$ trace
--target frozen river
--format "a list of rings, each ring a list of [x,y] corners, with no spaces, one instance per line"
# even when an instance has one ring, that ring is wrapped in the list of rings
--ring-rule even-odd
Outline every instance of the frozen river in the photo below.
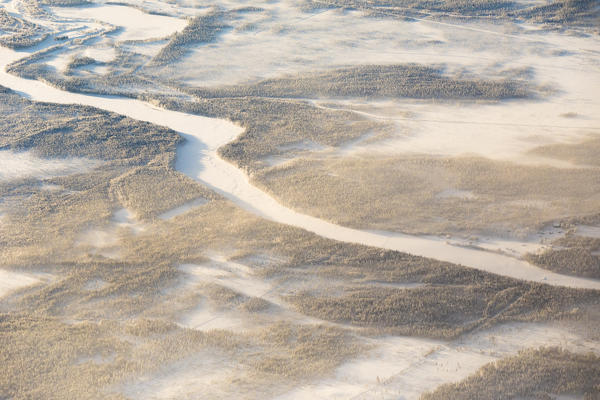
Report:
[[[80,94],[63,91],[39,81],[23,79],[5,72],[7,65],[29,54],[2,48],[0,52],[1,66],[0,83],[33,100],[64,104],[82,104],[121,114],[132,118],[168,127],[178,132],[186,139],[186,143],[179,148],[176,165],[177,169],[219,193],[243,209],[266,219],[304,229],[326,238],[403,252],[458,264],[497,274],[519,279],[563,286],[600,289],[600,281],[557,274],[534,266],[526,262],[504,255],[452,245],[441,239],[413,236],[388,232],[375,232],[358,230],[334,224],[293,210],[279,203],[270,195],[252,185],[244,172],[219,157],[216,150],[236,138],[242,132],[242,128],[228,121],[158,108],[149,103],[129,98],[107,97]]]

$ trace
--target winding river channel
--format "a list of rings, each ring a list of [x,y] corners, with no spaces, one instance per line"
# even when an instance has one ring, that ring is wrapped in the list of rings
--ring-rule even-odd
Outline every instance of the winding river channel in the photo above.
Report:
[[[537,267],[524,261],[501,254],[452,245],[442,239],[407,235],[389,232],[364,231],[341,226],[307,215],[299,213],[281,204],[270,195],[252,185],[244,172],[219,157],[216,150],[234,139],[243,132],[242,128],[228,121],[158,108],[151,104],[136,99],[87,95],[63,91],[36,80],[28,80],[6,73],[6,65],[31,54],[0,48],[0,85],[7,87],[32,100],[63,104],[80,104],[94,107],[173,129],[187,140],[178,150],[176,168],[180,171],[219,193],[243,209],[266,219],[304,229],[326,238],[403,252],[458,264],[509,277],[561,286],[600,289],[600,281],[557,274]]]

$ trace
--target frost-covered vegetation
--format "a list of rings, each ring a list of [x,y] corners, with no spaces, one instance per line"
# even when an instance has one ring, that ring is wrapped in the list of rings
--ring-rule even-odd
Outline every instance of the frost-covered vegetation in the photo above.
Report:
[[[535,350],[529,350],[521,352],[517,355],[487,365],[480,369],[477,373],[458,383],[444,385],[432,392],[422,396],[421,400],[448,399],[478,399],[523,398],[550,399],[556,396],[575,396],[588,400],[597,398],[600,394],[600,389],[597,378],[600,374],[600,358],[593,354],[575,354],[559,348],[542,348]]]
[[[74,57],[67,65],[65,74],[71,74],[78,68],[92,65],[97,64],[97,62],[94,58],[86,56],[82,57]]]
[[[230,237],[221,238],[231,221],[248,222],[256,227],[257,219],[239,214],[216,195],[173,170],[172,163],[176,144],[181,140],[174,132],[89,108],[32,103],[3,88],[2,125],[12,128],[27,116],[27,124],[2,136],[4,147],[31,150],[46,157],[92,154],[108,163],[102,170],[46,180],[45,184],[57,189],[44,190],[37,180],[5,181],[0,189],[3,202],[12,205],[2,224],[3,267],[22,270],[32,268],[55,272],[62,278],[44,287],[21,290],[3,304],[1,336],[3,354],[0,394],[13,398],[63,398],[73,393],[84,393],[91,398],[123,398],[115,386],[144,373],[159,372],[164,366],[207,349],[224,352],[236,360],[244,360],[246,370],[256,375],[234,385],[256,385],[254,390],[261,394],[261,382],[285,378],[291,382],[297,379],[326,373],[344,359],[360,351],[361,344],[347,332],[329,327],[299,327],[287,324],[267,325],[257,336],[217,332],[207,334],[174,325],[178,315],[203,298],[221,298],[222,308],[231,306],[215,287],[198,291],[195,296],[180,295],[176,287],[181,277],[175,267],[177,262],[203,261],[200,248],[223,246],[237,235],[238,223],[231,225]],[[91,228],[101,230],[107,226],[115,207],[126,206],[135,212],[136,217],[151,220],[157,213],[199,196],[212,200],[208,214],[187,220],[196,228],[187,227],[176,233],[172,223],[157,226],[142,240],[126,227],[114,233],[123,256],[123,260],[111,260],[92,250],[101,243],[80,244],[80,234]],[[265,348],[260,356],[239,350]],[[22,116],[12,112],[17,108],[23,110]],[[136,338],[134,345],[126,338]],[[18,368],[24,363],[31,368]]]
[[[561,288],[550,288],[544,285],[528,284],[470,270],[456,271],[453,266],[442,264],[424,266],[419,259],[389,252],[385,254],[375,264],[363,259],[359,265],[352,256],[354,262],[343,261],[336,265],[325,264],[314,271],[327,279],[338,279],[342,276],[355,274],[355,278],[369,282],[392,283],[402,282],[421,283],[426,286],[407,288],[380,287],[376,283],[343,288],[333,292],[330,287],[322,290],[311,288],[292,295],[289,299],[302,313],[335,322],[352,324],[391,334],[440,338],[453,338],[470,331],[509,321],[544,321],[552,315],[558,319],[575,317],[572,313],[576,304],[597,301],[597,293],[577,291]]]
[[[502,14],[516,6],[515,2],[503,0],[480,0],[476,1],[454,0],[435,0],[426,2],[411,0],[393,1],[395,0],[379,0],[366,3],[355,0],[335,0],[331,1],[327,0],[323,1],[319,0],[308,0],[305,7],[311,9],[316,9],[326,7],[362,8],[375,11],[380,9],[384,12],[405,12],[409,11],[416,12],[420,11],[439,12],[449,12],[466,15],[477,15]]]
[[[252,85],[242,85],[212,89],[185,89],[199,100],[180,102],[181,95],[157,96],[144,94],[144,88],[155,88],[156,84],[151,78],[131,72],[142,61],[127,57],[126,53],[120,53],[114,64],[120,69],[100,77],[61,77],[44,68],[43,64],[20,62],[11,66],[11,71],[27,78],[41,78],[64,90],[93,93],[116,94],[145,98],[152,98],[164,107],[174,110],[185,110],[192,113],[229,119],[241,124],[247,129],[239,138],[222,148],[221,155],[240,166],[252,170],[262,169],[264,157],[281,155],[284,147],[307,140],[318,145],[335,146],[357,139],[370,132],[386,133],[386,123],[371,121],[354,113],[324,110],[296,99],[301,98],[329,97],[398,98],[484,100],[516,99],[533,96],[533,88],[521,81],[453,78],[441,74],[441,70],[420,65],[367,66],[265,81]],[[168,93],[174,93],[171,88],[165,87]]]
[[[532,95],[528,84],[522,81],[473,79],[455,78],[444,76],[441,69],[417,64],[406,65],[373,65],[361,66],[267,80],[251,85],[239,85],[208,90],[197,89],[190,92],[202,98],[225,97],[243,97],[300,98],[359,98],[380,99],[403,98],[434,99],[469,99],[492,100],[524,98]]]
[[[550,24],[558,28],[566,26],[584,26],[589,27],[597,31],[600,20],[600,10],[594,0],[557,0],[546,4],[535,6],[520,12],[515,16],[527,19],[533,22],[538,23]]]
[[[249,398],[272,397],[308,380],[331,376],[337,366],[367,350],[366,338],[388,332],[447,338],[507,321],[567,321],[575,325],[585,321],[588,308],[598,307],[598,292],[529,284],[425,258],[324,239],[302,230],[263,220],[242,210],[172,169],[178,137],[173,131],[90,108],[34,103],[4,89],[2,95],[2,147],[31,151],[44,157],[91,156],[105,161],[104,167],[89,172],[43,180],[29,179],[2,183],[0,187],[3,204],[10,204],[0,229],[4,270],[48,272],[60,278],[38,286],[20,289],[2,300],[0,331],[2,354],[0,394],[12,398],[65,398],[74,393],[85,393],[90,398],[124,398],[143,376],[154,376],[158,381],[184,364],[216,356],[225,375],[210,384],[209,398],[245,392]],[[182,264],[204,265],[215,252],[248,266],[252,273],[241,289],[258,279],[270,288],[263,296],[252,296],[226,285],[228,281],[190,283],[186,274],[176,267]],[[238,319],[245,329],[201,331],[209,316]],[[167,221],[156,217],[160,212],[199,197],[207,202]],[[200,309],[210,313],[190,330],[179,321]],[[127,207],[140,228],[118,222],[116,210]],[[381,289],[381,283],[425,285],[414,289]],[[314,281],[312,292],[299,294],[298,283]],[[413,304],[410,290],[418,290],[419,304]],[[101,237],[102,231],[115,236],[109,243]],[[227,365],[238,366],[228,374]],[[209,372],[199,368],[198,377]]]
[[[241,124],[246,130],[241,136],[221,149],[220,154],[225,158],[244,168],[254,171],[264,167],[263,157],[281,155],[285,147],[291,148],[296,143],[306,141],[325,146],[338,146],[373,132],[385,135],[390,124],[370,120],[354,113],[324,110],[296,99],[322,97],[405,98],[483,100],[496,100],[506,98],[520,98],[533,95],[527,84],[515,81],[474,80],[445,77],[436,69],[419,65],[398,65],[394,66],[367,66],[265,81],[254,85],[241,85],[212,89],[188,89],[199,100],[195,102],[180,102],[167,98],[158,99],[161,105],[173,110],[185,110],[192,113],[230,119]]]
[[[579,143],[563,144],[558,144],[541,146],[531,151],[532,155],[547,157],[565,161],[578,165],[585,166],[600,166],[600,158],[597,156],[600,151],[600,138],[593,136]]]
[[[600,279],[600,238],[580,236],[572,232],[565,236],[553,241],[551,248],[538,254],[528,254],[527,257],[529,261],[544,268],[566,274],[589,277],[597,279]]]
[[[220,196],[200,186],[192,183],[190,179],[170,169],[165,168],[159,165],[155,166],[150,165],[134,169],[116,179],[112,183],[112,190],[126,208],[135,210],[138,217],[144,219],[154,218],[163,212],[173,209],[175,205],[180,205],[199,198],[210,200],[216,199]]]
[[[92,4],[92,2],[88,0],[43,0],[39,3],[46,5],[53,6],[66,7],[70,7],[83,6]]]
[[[371,385],[385,393],[393,379],[353,382],[343,371],[359,374],[381,368],[391,379],[400,371],[407,379],[420,380],[420,368],[460,353],[469,365],[443,370],[437,383],[458,381],[488,361],[532,345],[527,339],[513,348],[492,335],[514,325],[541,332],[565,326],[555,340],[577,353],[554,349],[529,350],[485,368],[461,383],[441,387],[425,398],[551,397],[558,395],[597,396],[598,356],[581,354],[581,349],[598,349],[598,315],[600,292],[519,280],[429,258],[328,239],[302,229],[265,219],[227,191],[216,193],[195,176],[178,172],[185,140],[173,130],[90,107],[33,102],[0,85],[0,151],[40,160],[40,166],[77,160],[90,165],[43,174],[0,175],[0,271],[7,276],[35,277],[0,294],[0,399],[272,398],[323,385],[327,393],[372,398]],[[8,67],[9,73],[75,92],[133,97],[179,112],[229,119],[246,129],[218,153],[250,174],[250,181],[297,210],[348,226],[433,234],[458,233],[466,237],[490,233],[523,236],[555,220],[569,231],[545,252],[527,256],[534,264],[563,273],[597,278],[599,239],[594,237],[599,203],[597,139],[593,134],[594,115],[576,99],[595,104],[587,93],[539,72],[562,68],[559,57],[572,58],[549,30],[528,33],[517,23],[505,26],[484,23],[519,19],[567,29],[592,25],[598,11],[591,2],[566,0],[540,6],[501,0],[365,1],[342,0],[295,2],[266,2],[258,8],[236,0],[222,2],[213,11],[151,1],[134,4],[140,11],[189,18],[189,26],[167,38],[124,40],[125,29],[97,20],[54,18],[53,8],[69,6],[75,16],[86,0],[22,0],[1,5],[0,44],[11,47],[39,45],[47,32],[56,38]],[[451,136],[471,123],[487,130],[490,114],[527,134],[526,154],[544,161],[537,166],[494,160],[480,154],[454,155],[399,151],[366,155],[352,152],[353,147],[419,137],[439,105],[463,105],[474,117],[452,116],[437,128]],[[221,47],[231,54],[250,46],[241,64],[215,57],[236,79],[213,78],[204,51]],[[577,52],[577,72],[588,71],[594,45],[569,36],[569,51]],[[207,122],[207,142],[199,145],[200,168],[223,162],[208,153],[220,132]],[[201,119],[157,110],[146,107],[141,115],[165,115],[165,123],[183,130]],[[520,121],[519,107],[535,115],[545,107],[563,113],[559,121]],[[281,57],[265,69],[244,70],[269,52],[271,45]],[[355,47],[362,59],[345,59],[337,46]],[[377,23],[396,24],[410,33],[380,32]],[[179,73],[189,65],[197,84],[186,84]],[[386,342],[418,343],[388,352]],[[39,85],[29,94],[38,99],[49,88]],[[541,135],[564,139],[536,146]],[[560,103],[547,103],[564,94],[572,111]],[[351,36],[353,22],[360,23],[362,35]],[[497,136],[490,147],[503,143],[502,130]],[[385,363],[372,355],[387,351]],[[237,183],[251,187],[242,173]],[[494,35],[492,40],[478,40],[486,32]],[[456,35],[465,20],[473,23]],[[112,99],[93,97],[99,105]],[[507,113],[488,113],[493,106]],[[576,230],[588,226],[587,237]]]
[[[48,51],[37,53],[32,56],[18,61],[7,67],[8,71],[26,79],[35,79],[42,80],[60,89],[75,92],[133,97],[141,96],[145,93],[158,89],[163,91],[172,92],[171,88],[165,83],[158,83],[151,77],[136,73],[141,63],[149,61],[148,57],[117,49],[116,58],[110,63],[92,62],[92,57],[76,57],[68,63],[64,73],[59,73],[44,62],[62,50],[61,48],[53,48]],[[109,70],[105,75],[79,74],[83,66],[104,65]],[[76,49],[82,49],[86,46],[78,45]]]
[[[518,236],[525,236],[558,216],[587,215],[597,211],[599,189],[596,169],[565,169],[541,166],[537,167],[470,157],[450,158],[423,156],[353,157],[325,160],[314,157],[302,158],[264,170],[254,175],[255,181],[295,208],[349,226],[431,234],[460,233],[465,235],[504,234],[509,231]],[[442,195],[449,190],[460,191],[469,195]],[[561,202],[554,201],[560,193]]]
[[[111,161],[116,165],[143,165],[158,157],[162,158],[167,162],[173,162],[175,145],[182,140],[171,131],[164,128],[137,121],[118,115],[83,106],[62,107],[43,103],[33,103],[11,92],[1,94],[5,100],[0,110],[5,128],[0,139],[0,148],[18,151],[33,149],[37,155],[45,157],[57,157],[78,156]],[[122,135],[127,131],[127,136]]]
[[[18,18],[10,14],[3,9],[0,9],[0,45],[3,46],[16,49],[21,48],[26,48],[37,44],[44,40],[47,36],[44,28],[36,24],[20,18]]]
[[[216,11],[203,15],[193,18],[185,28],[181,32],[175,33],[167,45],[162,48],[158,54],[154,57],[153,62],[157,64],[167,64],[172,62],[183,56],[189,50],[189,46],[195,46],[214,42],[224,30],[230,28],[224,21],[225,14],[221,12]]]
[[[530,4],[507,0],[480,0],[476,1],[456,0],[435,0],[426,2],[413,0],[381,0],[366,2],[358,0],[307,0],[304,7],[309,10],[317,10],[322,8],[335,7],[368,11],[377,16],[400,17],[421,16],[431,14],[439,16],[449,16],[457,18],[466,17],[475,17],[514,18],[526,20],[530,22],[547,24],[559,28],[574,26],[584,26],[597,30],[600,13],[595,0],[554,0],[545,4]]]

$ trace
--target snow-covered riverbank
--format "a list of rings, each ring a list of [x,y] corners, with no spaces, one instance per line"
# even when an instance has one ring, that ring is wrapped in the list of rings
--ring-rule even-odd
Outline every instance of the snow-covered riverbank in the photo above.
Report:
[[[6,65],[30,54],[2,48],[0,52],[0,83],[33,100],[65,104],[82,104],[121,114],[136,119],[168,127],[180,133],[187,141],[179,148],[176,165],[177,169],[216,191],[247,211],[273,221],[298,227],[330,239],[394,250],[454,263],[514,278],[563,286],[600,289],[600,281],[557,274],[504,255],[451,245],[442,239],[418,237],[387,232],[370,232],[344,227],[307,215],[299,213],[278,203],[273,197],[252,185],[244,172],[217,156],[217,149],[235,138],[242,132],[242,128],[228,121],[157,108],[150,103],[128,98],[93,96],[63,91],[38,81],[23,79],[5,72]]]

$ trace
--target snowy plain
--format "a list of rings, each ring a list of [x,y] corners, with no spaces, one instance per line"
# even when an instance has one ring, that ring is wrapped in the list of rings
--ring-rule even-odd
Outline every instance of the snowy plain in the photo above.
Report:
[[[176,164],[177,169],[229,199],[245,210],[270,220],[302,228],[327,238],[352,243],[357,243],[429,257],[515,278],[561,286],[588,288],[600,288],[600,281],[557,274],[532,265],[524,261],[503,255],[448,244],[444,239],[419,237],[386,232],[376,232],[362,231],[341,226],[297,212],[278,203],[272,196],[252,185],[244,172],[219,157],[216,149],[236,138],[242,132],[242,128],[228,121],[162,109],[140,100],[113,97],[107,98],[61,91],[42,82],[23,79],[5,72],[5,66],[24,55],[9,49],[0,49],[0,59],[4,60],[0,67],[0,84],[22,93],[34,100],[68,104],[83,104],[118,113],[136,119],[168,127],[180,133],[187,141],[179,148]]]
[[[84,172],[94,168],[102,164],[101,161],[79,158],[51,159],[41,158],[30,152],[15,152],[8,150],[0,150],[0,165],[3,165],[0,169],[0,182],[28,178],[34,178],[41,179]]]
[[[89,6],[77,7],[52,7],[51,10],[56,17],[66,18],[70,20],[85,20],[98,21],[110,24],[120,28],[116,34],[119,40],[142,40],[167,37],[174,33],[183,29],[188,23],[185,19],[146,13],[136,8],[122,5],[110,4],[94,4]]]
[[[381,28],[381,23],[357,18],[348,23],[345,16],[334,11],[323,12],[285,35],[278,51],[269,44],[286,31],[286,23],[300,19],[301,13],[287,2],[265,4],[277,16],[270,29],[254,33],[254,44],[245,32],[233,30],[224,36],[222,46],[197,49],[183,62],[189,67],[196,65],[206,85],[256,80],[309,68],[368,62],[392,63],[401,62],[449,63],[450,68],[479,72],[491,68],[493,73],[530,65],[535,67],[536,84],[550,84],[558,92],[549,99],[523,106],[519,101],[496,104],[431,104],[417,101],[369,103],[375,110],[361,115],[396,122],[399,135],[383,145],[359,144],[351,152],[414,152],[445,155],[476,154],[492,158],[529,162],[524,156],[527,150],[544,143],[573,143],[595,133],[600,124],[598,94],[600,87],[597,56],[589,52],[600,50],[597,39],[565,37],[555,33],[529,32],[519,55],[514,45],[524,32],[498,32],[498,27],[479,27],[482,39],[474,47],[493,48],[473,54],[473,47],[457,51],[456,45],[471,37],[455,26],[444,26],[428,21],[388,24]],[[188,140],[178,151],[176,169],[216,190],[242,208],[270,220],[299,227],[328,238],[407,252],[452,262],[511,277],[555,285],[600,289],[600,281],[551,273],[510,256],[468,248],[436,237],[417,237],[386,232],[366,232],[335,225],[289,209],[251,184],[246,174],[218,157],[216,150],[242,133],[242,128],[228,121],[164,110],[147,103],[131,99],[90,96],[64,92],[39,82],[25,80],[5,73],[5,65],[29,54],[0,48],[0,83],[34,100],[89,105],[172,128]],[[486,363],[539,344],[560,345],[573,350],[599,352],[597,343],[590,343],[561,328],[534,324],[512,324],[473,334],[452,342],[400,337],[378,338],[371,352],[338,368],[332,378],[310,383],[285,394],[281,399],[340,398],[413,398],[439,384],[464,378]],[[126,388],[125,393],[136,398],[169,399],[196,395],[212,385],[216,386],[239,372],[236,366],[220,354],[204,354],[204,358],[181,363],[163,376],[153,377]],[[124,6],[104,5],[98,7],[61,9],[64,18],[101,21],[125,27],[116,36],[120,40],[155,38],[173,33],[185,26],[185,20],[157,19],[155,24],[143,25],[139,10]],[[263,297],[272,287],[256,279],[241,265],[217,257],[210,265],[180,265],[191,286],[200,282],[215,282],[252,296]],[[85,161],[41,160],[29,154],[0,153],[0,162],[18,166],[1,172],[0,180],[30,176],[40,178],[81,170]],[[86,232],[84,243],[111,257],[118,258],[115,238],[119,229],[144,230],[127,209],[116,211],[108,228]],[[181,321],[181,325],[198,329],[243,329],[247,322],[225,314],[219,314],[202,304]],[[1,270],[0,275],[0,295],[41,281],[35,277]],[[173,219],[205,203],[200,199],[160,215],[161,219]],[[335,40],[325,31],[327,26],[336,27],[338,33],[356,29],[358,40],[351,44],[341,36]],[[407,48],[410,35],[434,46],[445,46],[441,52]],[[510,247],[517,253],[522,244],[490,240],[489,250]],[[579,227],[580,234],[596,237],[597,227]],[[294,54],[298,44],[314,52],[304,57]],[[564,55],[558,51],[564,48],[586,50]],[[397,37],[396,48],[381,47]],[[339,102],[351,109],[358,101]],[[526,250],[538,249],[539,243],[529,243]],[[496,67],[497,61],[509,58],[513,60]],[[369,35],[375,28],[383,30],[380,35]],[[532,51],[532,46],[541,46],[540,55]],[[338,49],[325,55],[318,49]],[[278,297],[266,295],[271,302],[279,302]],[[575,72],[565,78],[562,69]],[[465,197],[469,193],[444,193]],[[64,58],[54,66],[65,67]],[[310,99],[321,106],[323,99]],[[534,160],[540,163],[554,163],[548,160]],[[321,59],[323,64],[306,62]],[[495,32],[485,39],[485,31]],[[118,19],[107,10],[117,11]],[[570,111],[576,118],[564,117]]]

